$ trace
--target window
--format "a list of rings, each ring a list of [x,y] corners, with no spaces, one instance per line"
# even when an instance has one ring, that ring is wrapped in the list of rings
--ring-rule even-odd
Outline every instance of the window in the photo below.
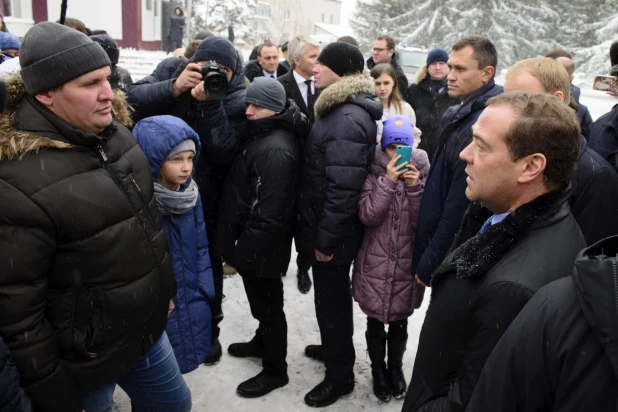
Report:
[[[290,19],[290,11],[289,9],[285,9],[284,12],[284,18],[283,16],[284,21],[289,21]]]
[[[10,16],[18,18],[22,18],[21,11],[21,0],[3,0],[4,10],[4,15],[6,16]]]
[[[270,18],[270,4],[268,3],[258,3],[258,7],[257,12],[258,16],[268,19]]]
[[[157,17],[159,13],[158,12],[158,2],[159,1],[155,0],[154,5],[154,16]]]
[[[152,0],[146,0],[146,10],[151,11],[152,9]]]
[[[325,20],[325,13],[322,13],[322,21],[324,24]]]
[[[330,23],[333,24],[334,22],[334,17],[331,13],[330,18]]]

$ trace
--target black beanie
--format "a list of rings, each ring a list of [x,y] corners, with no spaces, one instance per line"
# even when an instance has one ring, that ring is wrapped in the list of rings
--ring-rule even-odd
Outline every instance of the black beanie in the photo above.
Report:
[[[106,66],[110,66],[110,59],[100,45],[94,42],[84,34],[67,26],[52,22],[41,22],[30,28],[23,39],[19,57],[22,77],[27,94],[34,95],[54,89],[82,75]]]
[[[328,44],[321,52],[317,60],[322,64],[328,67],[335,73],[341,77],[352,74],[362,73],[364,69],[364,58],[359,48],[351,44],[342,42],[334,42]]]
[[[234,70],[237,65],[237,53],[232,43],[227,39],[217,36],[211,36],[201,41],[195,53],[190,60],[190,62],[196,62],[209,61],[213,60]]]
[[[112,64],[114,65],[118,64],[120,51],[119,50],[118,45],[112,37],[107,34],[99,34],[95,35],[91,35],[90,38],[96,42],[101,45],[107,54]]]

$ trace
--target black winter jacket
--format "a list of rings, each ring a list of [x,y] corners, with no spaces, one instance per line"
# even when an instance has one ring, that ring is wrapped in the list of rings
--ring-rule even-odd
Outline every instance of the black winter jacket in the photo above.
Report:
[[[263,69],[257,60],[251,60],[246,64],[244,69],[246,78],[251,82],[257,77],[264,77]],[[290,70],[280,63],[277,68],[277,78],[284,75]]]
[[[434,274],[431,281],[432,295],[421,333],[412,377],[402,411],[464,411],[469,401],[486,359],[511,322],[536,291],[552,281],[568,275],[579,252],[586,244],[577,224],[571,215],[568,204],[569,190],[565,189],[545,194],[521,206],[502,221],[491,226],[477,236],[480,228],[491,213],[476,202],[471,204],[453,244],[451,252]]]
[[[398,56],[395,52],[391,59],[390,63],[395,71],[398,83],[398,89],[402,98],[405,98],[406,92],[408,88],[409,83],[407,78],[398,60]],[[370,71],[376,64],[371,56],[366,62],[367,67]],[[417,117],[418,120],[418,114]]]
[[[77,129],[59,118],[24,92],[21,78],[16,78],[10,85],[9,111],[0,116],[0,288],[0,333],[11,351],[21,377],[21,384],[34,403],[36,411],[82,411],[79,387],[103,385],[128,372],[158,339],[166,326],[169,301],[173,294],[174,278],[162,222],[157,209],[149,164],[130,132],[116,121],[98,135]],[[115,100],[115,115],[124,122],[129,122],[128,109]]]
[[[582,136],[580,144],[580,150],[576,167],[570,178],[572,189],[570,201],[571,212],[578,223],[589,246],[600,240],[610,236],[618,235],[618,173],[597,153],[588,147],[586,139]]]
[[[298,198],[299,228],[296,239],[297,245],[315,261],[314,248],[327,255],[334,254],[334,258],[328,263],[336,265],[352,263],[362,242],[364,227],[358,217],[358,206],[363,185],[375,153],[377,126],[375,122],[382,117],[382,106],[374,95],[375,87],[372,78],[365,74],[347,76],[322,91],[315,105],[316,120],[304,145],[301,160],[301,184]]]
[[[250,121],[238,128],[243,141],[240,152],[232,164],[222,197],[216,245],[216,250],[226,261],[243,275],[251,273],[261,278],[277,278],[286,273],[290,259],[292,238],[294,229],[294,205],[299,173],[300,141],[306,137],[310,127],[307,119],[300,111],[293,101],[289,101],[284,112],[255,121]]]
[[[618,407],[618,237],[611,237],[581,252],[571,275],[555,281],[540,289],[514,320],[487,360],[467,410],[471,412],[483,412],[491,410],[506,412],[551,411],[560,412],[583,411],[616,411]]]
[[[240,146],[240,140],[233,126],[246,121],[245,104],[244,75],[239,58],[227,94],[223,99],[203,102],[198,102],[187,92],[175,99],[172,93],[172,84],[185,68],[188,63],[187,59],[171,57],[162,61],[151,75],[133,84],[128,90],[128,101],[135,110],[134,119],[140,120],[146,117],[167,114],[181,118],[199,134],[202,144],[202,152],[195,170],[195,177],[200,189],[209,241],[214,241],[221,191],[228,171],[228,167],[237,153]]]
[[[29,400],[20,387],[19,376],[9,350],[0,336],[0,411],[7,412],[30,412],[31,408]]]
[[[594,150],[610,163],[617,172],[618,170],[618,104],[613,107],[611,111],[598,118],[593,124],[591,128],[591,134],[589,140],[590,147]]]
[[[413,84],[407,89],[405,97],[407,102],[411,105],[415,112],[417,120],[416,126],[422,131],[422,139],[418,147],[426,151],[431,161],[438,147],[438,139],[437,134],[439,131],[441,117],[450,106],[458,105],[462,102],[457,98],[449,97],[447,87],[439,95],[434,96],[429,89],[430,77],[427,72],[427,67],[423,65],[417,74],[417,83]]]
[[[412,273],[417,274],[425,284],[429,284],[431,274],[443,260],[458,230],[469,202],[465,195],[465,190],[467,186],[465,173],[466,163],[459,158],[459,154],[472,140],[472,126],[480,116],[490,98],[502,93],[503,89],[492,80],[475,92],[460,105],[451,107],[445,112],[441,120],[441,127],[438,137],[438,149],[433,159],[426,183],[420,210],[413,255]]]

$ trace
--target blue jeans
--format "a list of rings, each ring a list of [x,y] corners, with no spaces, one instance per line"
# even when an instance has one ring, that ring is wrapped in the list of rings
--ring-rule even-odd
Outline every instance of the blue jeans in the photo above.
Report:
[[[81,389],[81,396],[86,412],[112,412],[113,394],[117,383],[126,392],[131,399],[135,411],[142,412],[165,412],[169,411],[182,412],[191,411],[191,393],[182,376],[171,345],[165,331],[162,336],[150,349],[146,355],[142,357],[128,374],[119,377],[107,384],[96,387]]]

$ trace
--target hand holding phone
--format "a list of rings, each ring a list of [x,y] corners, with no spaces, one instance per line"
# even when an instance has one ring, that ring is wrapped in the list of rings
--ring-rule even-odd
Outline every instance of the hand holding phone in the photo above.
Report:
[[[618,78],[613,76],[604,76],[598,75],[600,76],[595,76],[593,84],[593,89],[608,92],[618,93]]]

